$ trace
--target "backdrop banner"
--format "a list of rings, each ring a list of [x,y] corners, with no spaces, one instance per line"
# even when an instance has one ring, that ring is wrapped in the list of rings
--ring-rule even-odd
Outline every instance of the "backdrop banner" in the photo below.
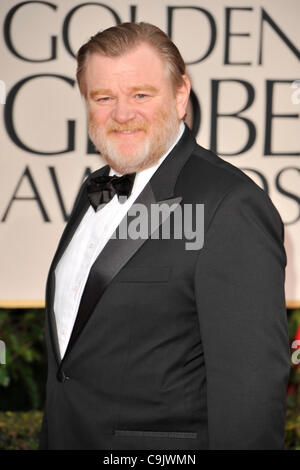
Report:
[[[23,1],[0,0],[0,14],[3,33],[0,51],[0,105],[2,109],[0,129],[1,149],[0,188],[0,247],[1,253],[0,276],[0,307],[42,306],[44,302],[45,282],[50,263],[81,183],[88,174],[105,164],[88,139],[85,106],[75,81],[76,62],[75,55],[81,44],[98,31],[125,21],[145,21],[155,24],[168,33],[179,48],[187,64],[193,88],[188,119],[200,145],[209,148],[244,171],[267,191],[285,223],[285,243],[288,259],[286,282],[286,295],[288,306],[300,306],[300,132],[299,124],[300,102],[300,37],[299,30],[300,0],[188,0],[117,0],[85,2],[77,0]]]

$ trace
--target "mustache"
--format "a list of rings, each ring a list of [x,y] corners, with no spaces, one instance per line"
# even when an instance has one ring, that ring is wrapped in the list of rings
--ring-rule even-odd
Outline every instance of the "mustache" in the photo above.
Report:
[[[121,124],[114,122],[107,124],[103,129],[106,135],[107,135],[114,132],[137,131],[143,131],[147,132],[148,128],[149,127],[147,123],[143,121],[133,120],[135,121],[128,121],[127,123]],[[89,119],[88,125],[88,129],[90,133],[98,133],[100,130],[99,126],[95,120],[93,119]]]
[[[116,123],[112,123],[108,125],[107,124],[106,131],[108,133],[116,132],[133,131],[146,131],[148,127],[145,122],[138,121],[134,120],[136,121],[132,121],[122,124]]]

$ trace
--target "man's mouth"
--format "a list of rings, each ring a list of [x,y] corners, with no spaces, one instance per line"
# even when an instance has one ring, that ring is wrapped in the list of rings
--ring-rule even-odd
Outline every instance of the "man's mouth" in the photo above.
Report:
[[[144,129],[136,129],[122,130],[115,129],[110,131],[110,133],[114,134],[118,134],[127,135],[136,134],[140,132],[144,131]]]
[[[138,130],[127,130],[121,131],[115,130],[117,131],[113,131],[116,132],[124,134],[128,134],[136,132],[138,132]]]

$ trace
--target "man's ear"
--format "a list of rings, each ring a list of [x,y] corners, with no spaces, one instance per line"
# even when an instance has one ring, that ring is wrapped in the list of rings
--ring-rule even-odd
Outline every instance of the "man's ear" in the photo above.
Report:
[[[183,75],[182,77],[183,79],[183,83],[178,89],[176,93],[176,107],[179,120],[183,119],[186,113],[186,110],[189,98],[191,88],[191,84],[189,79],[187,75]]]

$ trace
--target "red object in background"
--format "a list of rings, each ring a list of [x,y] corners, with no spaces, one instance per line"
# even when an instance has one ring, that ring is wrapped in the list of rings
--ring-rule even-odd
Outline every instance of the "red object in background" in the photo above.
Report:
[[[299,325],[296,332],[294,339],[294,341],[296,340],[300,341],[300,325]],[[300,348],[300,342],[298,346],[297,344],[297,348]]]
[[[287,391],[287,395],[289,395],[297,392],[297,389],[295,385],[290,384],[289,386],[288,384]]]

